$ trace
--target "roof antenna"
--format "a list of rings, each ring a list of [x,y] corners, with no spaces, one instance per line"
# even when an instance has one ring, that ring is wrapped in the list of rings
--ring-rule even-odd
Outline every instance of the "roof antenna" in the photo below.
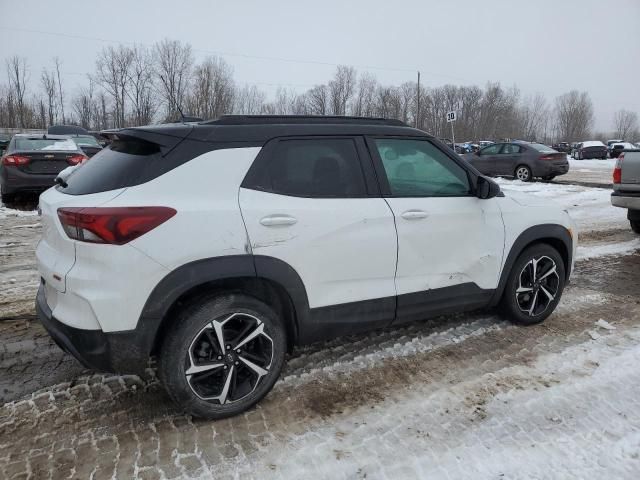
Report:
[[[173,102],[175,107],[178,111],[179,112],[181,117],[181,121],[184,123],[186,120],[186,118],[176,99],[174,98],[172,94],[171,95],[171,102]],[[164,75],[160,75],[160,78],[169,94],[170,90],[166,81],[163,76]]]

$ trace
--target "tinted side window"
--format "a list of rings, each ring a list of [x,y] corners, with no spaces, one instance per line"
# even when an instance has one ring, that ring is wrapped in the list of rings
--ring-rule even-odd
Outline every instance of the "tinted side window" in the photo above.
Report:
[[[486,147],[480,151],[481,155],[494,155],[498,154],[502,145],[500,144],[497,144]]]
[[[468,178],[465,170],[430,142],[422,140],[402,139],[376,139],[375,144],[382,161],[392,194],[396,196],[461,196],[469,194],[470,190]]]
[[[267,164],[260,186],[269,191],[284,195],[308,197],[360,197],[366,195],[364,178],[354,141],[350,139],[319,139],[280,140],[276,145]]]
[[[501,153],[504,154],[516,154],[521,153],[522,150],[520,146],[513,144],[505,144]]]

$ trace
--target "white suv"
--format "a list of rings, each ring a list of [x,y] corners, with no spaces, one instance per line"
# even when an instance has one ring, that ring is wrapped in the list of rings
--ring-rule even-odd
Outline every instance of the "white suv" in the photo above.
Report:
[[[39,317],[56,342],[90,368],[119,372],[139,372],[157,355],[160,377],[171,397],[185,410],[200,417],[219,418],[242,412],[265,396],[278,378],[287,352],[296,345],[452,312],[497,306],[515,323],[532,324],[544,320],[556,308],[571,271],[576,246],[574,226],[566,211],[531,198],[504,197],[499,188],[435,138],[395,120],[321,117],[260,117],[229,116],[210,122],[129,128],[112,133],[113,143],[40,197],[44,233],[36,251],[41,281],[36,303]]]

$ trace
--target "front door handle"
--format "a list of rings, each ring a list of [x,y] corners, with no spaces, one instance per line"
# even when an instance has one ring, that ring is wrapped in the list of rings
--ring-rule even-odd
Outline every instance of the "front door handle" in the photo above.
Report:
[[[421,210],[408,210],[401,214],[402,218],[406,219],[407,220],[413,220],[426,218],[428,215],[427,213]]]
[[[285,226],[292,225],[297,223],[297,218],[287,215],[283,215],[275,214],[264,217],[260,220],[260,224],[264,226]]]

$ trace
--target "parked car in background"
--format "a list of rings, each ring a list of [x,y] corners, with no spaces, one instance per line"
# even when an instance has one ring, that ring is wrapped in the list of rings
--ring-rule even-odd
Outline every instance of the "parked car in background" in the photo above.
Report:
[[[122,129],[111,147],[72,173],[65,184],[49,189],[40,198],[43,230],[35,255],[41,280],[36,300],[37,316],[56,342],[91,369],[124,373],[145,371],[151,355],[158,359],[158,376],[171,398],[193,416],[219,419],[245,412],[268,394],[280,375],[288,353],[294,346],[449,313],[499,306],[510,321],[525,325],[539,324],[555,310],[570,277],[577,241],[574,223],[565,209],[552,203],[506,192],[428,134],[395,120],[330,117],[229,116],[210,122]]]
[[[590,159],[606,159],[608,154],[606,145],[600,141],[586,141],[579,143],[576,149],[573,154],[573,158],[577,160]]]
[[[41,134],[43,135],[17,134],[12,137],[4,154],[0,160],[0,190],[3,203],[11,202],[17,192],[40,192],[54,185],[56,176],[66,167],[79,164],[88,158],[76,143],[67,136]]]
[[[637,148],[634,144],[627,142],[624,142],[620,143],[616,143],[612,144],[609,153],[610,158],[616,158],[620,155],[623,150],[633,150]]]
[[[613,206],[629,209],[628,210],[627,216],[633,231],[640,234],[640,148],[636,149],[630,149],[620,153],[617,159],[613,174],[613,192],[611,196],[611,201]]]
[[[463,157],[483,174],[494,176],[511,176],[523,181],[530,181],[537,177],[548,181],[569,171],[569,164],[565,154],[557,151],[543,144],[531,143],[497,143],[484,148],[477,152],[468,154]]]
[[[477,142],[478,144],[480,149],[485,148],[483,147],[489,146],[495,143],[496,142],[486,140],[482,140]]]
[[[11,138],[11,136],[6,134],[0,134],[0,156],[3,154],[6,149]]]
[[[554,144],[550,147],[559,152],[570,154],[572,149],[571,146],[568,142],[561,142]]]
[[[47,131],[48,134],[65,135],[73,139],[87,156],[91,157],[101,150],[102,146],[98,142],[94,136],[90,134],[87,130],[81,127],[73,125],[55,125],[49,127]]]
[[[577,150],[580,144],[579,142],[573,142],[575,143],[571,143],[571,148],[570,155],[573,159],[574,155],[574,154]]]
[[[606,144],[607,146],[607,151],[609,154],[611,153],[612,145],[618,143],[624,143],[624,140],[622,139],[610,139],[612,140],[607,140]]]
[[[110,141],[110,140],[107,136],[102,134],[102,133],[95,131],[88,131],[89,135],[93,136],[101,147],[105,147],[109,145]]]

